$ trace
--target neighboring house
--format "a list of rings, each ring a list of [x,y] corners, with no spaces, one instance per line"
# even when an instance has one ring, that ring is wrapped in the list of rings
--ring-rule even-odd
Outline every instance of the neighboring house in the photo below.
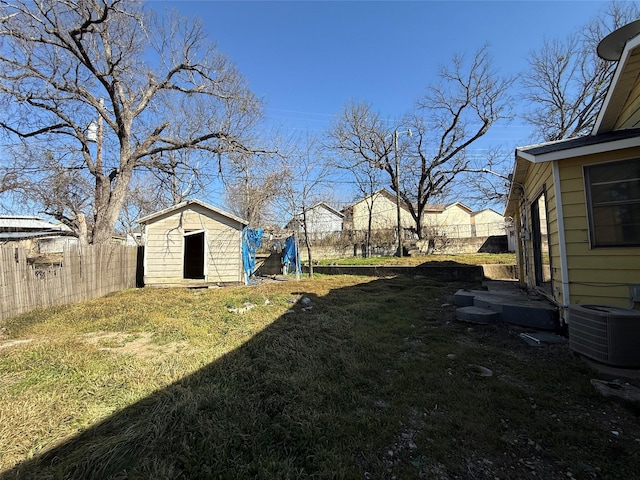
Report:
[[[432,225],[435,231],[436,236],[452,238],[466,238],[474,236],[471,221],[473,210],[460,202],[455,202],[450,204],[442,206],[440,211],[433,210],[437,213],[425,212],[423,223],[426,226]]]
[[[244,283],[242,252],[242,230],[247,225],[247,221],[198,200],[190,200],[138,219],[138,223],[144,227],[144,285],[180,285],[198,283]]]
[[[492,209],[488,208],[471,214],[472,236],[477,236],[481,237],[488,236],[498,236],[507,234],[504,216]]]
[[[39,254],[60,253],[67,247],[77,244],[78,240],[70,228],[62,224],[54,224],[46,221],[36,216],[26,216],[0,215],[0,244],[4,244],[11,243]]]
[[[362,199],[343,209],[344,217],[343,230],[348,231],[359,231],[366,232],[368,228],[369,216],[371,211],[371,230],[397,229],[397,211],[396,196],[385,189],[382,189]],[[415,228],[415,222],[406,206],[401,200],[400,205],[400,212],[401,226],[404,228]]]
[[[566,321],[573,304],[594,304],[625,308],[632,308],[640,293],[640,174],[640,49],[640,35],[626,42],[610,86],[590,136],[516,148],[515,165],[505,215],[513,218],[519,243],[517,253],[520,283],[545,295],[559,306]]]
[[[446,204],[427,204],[423,212],[422,223],[424,230],[430,236],[453,238],[465,238],[481,236],[506,235],[504,217],[491,209],[485,209],[477,213],[461,202]],[[345,214],[343,229],[347,231],[366,231],[369,217],[369,209],[372,204],[372,230],[397,229],[397,212],[395,195],[385,190],[381,190],[370,196],[363,199],[342,210]],[[401,202],[401,224],[404,229],[415,229],[415,222],[405,204]]]
[[[323,202],[321,202],[305,210],[305,214],[307,226],[307,233],[317,238],[332,234],[341,232],[344,215]],[[286,224],[285,228],[299,231],[303,231],[303,216],[301,212]]]

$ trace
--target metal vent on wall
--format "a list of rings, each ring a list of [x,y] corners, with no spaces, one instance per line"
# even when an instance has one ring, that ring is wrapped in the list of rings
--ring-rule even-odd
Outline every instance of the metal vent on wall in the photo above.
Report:
[[[599,305],[570,305],[568,318],[569,328],[569,343],[572,350],[595,360],[612,366],[629,367],[640,367],[640,311]]]

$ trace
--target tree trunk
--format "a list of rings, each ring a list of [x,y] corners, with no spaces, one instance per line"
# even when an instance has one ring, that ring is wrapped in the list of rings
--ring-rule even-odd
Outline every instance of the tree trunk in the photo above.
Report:
[[[132,173],[129,169],[120,171],[112,183],[113,186],[108,197],[102,199],[103,203],[101,208],[96,208],[97,214],[93,229],[92,244],[104,244],[110,242],[114,233],[114,228],[125,201]]]
[[[313,262],[312,258],[311,245],[307,228],[306,208],[303,204],[303,211],[302,215],[303,223],[303,229],[305,237],[305,245],[307,249],[308,260],[309,266],[309,278],[313,277]]]
[[[310,243],[308,235],[305,234],[305,243],[307,250],[309,265],[309,278],[313,278],[313,262],[311,248],[311,243]]]
[[[84,214],[81,213],[77,215],[76,223],[77,221],[77,231],[80,245],[83,247],[88,245],[88,231],[86,222],[86,218]]]
[[[417,219],[415,219],[418,239],[422,241],[424,233],[423,231],[422,216],[423,215],[419,214]]]

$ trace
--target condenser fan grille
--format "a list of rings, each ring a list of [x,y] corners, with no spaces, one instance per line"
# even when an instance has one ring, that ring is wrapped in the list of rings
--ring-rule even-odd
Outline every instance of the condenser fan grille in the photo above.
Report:
[[[640,366],[640,311],[620,309],[613,307],[594,305],[570,305],[569,310],[569,342],[571,350],[600,362],[611,365],[626,367],[635,367]]]

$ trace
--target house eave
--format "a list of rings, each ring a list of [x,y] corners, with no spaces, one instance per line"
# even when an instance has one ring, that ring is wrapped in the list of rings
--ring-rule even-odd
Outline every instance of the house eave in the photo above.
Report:
[[[640,136],[639,136],[599,143],[572,148],[560,149],[550,152],[535,155],[525,150],[530,147],[524,147],[516,149],[516,156],[534,164],[539,163],[549,162],[597,154],[615,150],[620,150],[628,148],[632,148],[640,146]]]
[[[324,202],[321,202],[306,210],[311,210],[317,207],[321,207],[328,211],[328,212],[333,214],[341,219],[344,218],[344,214],[334,209],[325,203]]]
[[[614,129],[619,117],[621,107],[627,99],[635,82],[630,82],[629,79],[633,78],[637,78],[640,71],[640,65],[636,62],[630,59],[637,54],[637,49],[640,45],[640,36],[637,36],[628,40],[624,48],[610,84],[602,106],[598,114],[593,130],[593,135],[604,133]]]

